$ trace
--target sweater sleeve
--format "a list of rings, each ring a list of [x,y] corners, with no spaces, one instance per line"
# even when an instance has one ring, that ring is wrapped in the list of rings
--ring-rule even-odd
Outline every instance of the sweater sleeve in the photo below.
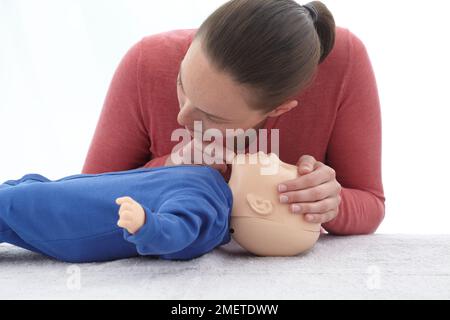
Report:
[[[385,200],[382,182],[381,164],[382,144],[381,136],[382,132],[380,104],[375,76],[367,51],[362,41],[349,32],[350,38],[348,68],[341,89],[340,101],[335,124],[329,143],[327,154],[327,164],[335,170],[338,182],[342,185],[341,202],[337,218],[322,226],[330,233],[338,235],[368,234],[374,233],[384,218],[385,210]]]
[[[183,194],[172,198],[164,202],[157,212],[153,212],[143,205],[146,213],[146,223],[136,234],[132,235],[124,228],[124,239],[135,244],[138,252],[142,255],[157,255],[166,259],[191,259],[197,257],[210,251],[220,244],[224,237],[224,232],[228,232],[228,214],[229,208],[227,207],[211,203],[208,197],[197,195],[190,195],[183,191]]]
[[[141,56],[141,50],[142,40],[131,48],[122,59],[114,75],[107,94],[83,168],[81,173],[99,173],[134,169],[145,165],[150,159],[150,143],[142,111],[139,87],[139,67]]]

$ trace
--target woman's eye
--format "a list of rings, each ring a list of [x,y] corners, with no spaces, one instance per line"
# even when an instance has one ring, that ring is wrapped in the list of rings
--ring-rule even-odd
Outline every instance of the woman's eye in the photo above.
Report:
[[[217,119],[214,118],[208,115],[206,115],[206,118],[210,121],[214,122],[218,122]]]
[[[226,122],[219,120],[209,116],[206,116],[208,120],[217,124],[225,124]]]

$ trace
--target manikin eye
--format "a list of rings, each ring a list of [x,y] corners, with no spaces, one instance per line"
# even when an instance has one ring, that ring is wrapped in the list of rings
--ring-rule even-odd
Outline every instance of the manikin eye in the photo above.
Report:
[[[259,214],[264,215],[268,215],[272,212],[273,208],[271,201],[263,198],[254,194],[248,194],[246,198],[247,198],[248,203],[253,210],[254,211]]]

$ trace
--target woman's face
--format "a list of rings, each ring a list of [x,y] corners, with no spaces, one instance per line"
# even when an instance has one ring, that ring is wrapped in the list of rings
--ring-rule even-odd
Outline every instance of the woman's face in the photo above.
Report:
[[[200,41],[197,40],[193,42],[181,64],[177,82],[177,93],[180,106],[180,111],[177,119],[179,124],[189,130],[192,136],[194,133],[194,121],[202,121],[202,133],[210,128],[218,129],[225,135],[225,129],[247,129],[260,127],[269,116],[278,116],[283,113],[288,111],[297,105],[297,101],[285,104],[278,109],[269,113],[251,109],[247,103],[245,97],[249,97],[250,92],[241,85],[235,84],[229,75],[216,71],[203,53]]]

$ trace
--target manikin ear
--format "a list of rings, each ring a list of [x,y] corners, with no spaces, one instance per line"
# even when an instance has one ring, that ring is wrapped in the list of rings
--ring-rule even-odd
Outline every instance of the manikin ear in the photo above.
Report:
[[[293,109],[298,106],[298,101],[296,100],[291,100],[281,105],[274,110],[267,114],[268,117],[277,117],[292,110]]]
[[[268,215],[272,213],[273,211],[273,206],[271,201],[264,198],[260,196],[255,194],[249,193],[246,198],[249,205],[253,211],[261,215]]]

